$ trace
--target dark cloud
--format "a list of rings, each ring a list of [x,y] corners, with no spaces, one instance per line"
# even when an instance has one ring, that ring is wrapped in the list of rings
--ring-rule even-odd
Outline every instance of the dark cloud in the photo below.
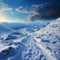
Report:
[[[43,3],[36,7],[37,8],[33,10],[39,14],[31,15],[30,14],[30,19],[34,21],[35,20],[43,19],[44,20],[49,20],[47,19],[51,20],[55,19],[59,17],[60,17],[60,1],[58,0],[51,0],[51,1]],[[34,7],[35,7],[35,6],[34,5]]]

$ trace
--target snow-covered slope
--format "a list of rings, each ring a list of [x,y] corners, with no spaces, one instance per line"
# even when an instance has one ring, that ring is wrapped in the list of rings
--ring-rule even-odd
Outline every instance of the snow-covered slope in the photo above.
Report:
[[[44,28],[34,33],[34,37],[36,38],[38,42],[42,44],[46,49],[50,50],[52,56],[57,57],[55,58],[60,59],[60,18],[58,19],[57,19],[50,24]],[[47,53],[48,53],[48,52],[47,51]]]
[[[6,33],[10,33],[11,31],[11,30],[8,26],[1,22],[0,23],[0,35]]]
[[[1,47],[0,52],[0,60],[60,60],[60,33],[59,35],[60,31],[60,19],[56,19],[58,20],[55,20],[47,26],[42,28],[39,30],[34,32],[30,32],[26,31],[26,29],[23,30],[23,29],[19,31],[19,30],[8,35],[6,39],[4,40],[5,39],[0,39],[0,49]]]

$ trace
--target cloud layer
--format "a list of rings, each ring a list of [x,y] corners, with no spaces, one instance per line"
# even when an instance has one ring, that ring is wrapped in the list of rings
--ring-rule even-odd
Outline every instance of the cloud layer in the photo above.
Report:
[[[0,0],[0,15],[4,15],[4,13],[6,13],[6,15],[8,15],[10,18],[12,18],[12,19],[14,18],[15,19],[16,18],[16,20],[15,20],[17,22],[17,21],[22,21],[25,22],[25,21],[53,20],[57,18],[60,17],[60,0],[49,0],[48,2],[47,0],[44,3],[43,0],[42,0],[42,3],[39,4],[37,4],[36,3],[34,4],[34,3],[30,3],[29,1],[26,1],[27,3],[24,4],[28,4],[28,3],[31,4],[32,4],[27,6],[27,5],[23,6],[23,1],[21,5],[19,5],[19,3],[22,1],[18,0],[18,1],[20,1],[20,2],[17,2],[17,0],[16,1],[15,0],[12,0],[12,2],[10,0],[8,1],[8,0],[5,0],[6,2],[2,2],[3,0]],[[24,16],[26,16],[27,15],[27,17],[25,19]],[[6,2],[9,2],[9,4],[7,3]],[[11,20],[11,21],[14,21],[14,20]],[[14,4],[16,4],[15,6]],[[16,5],[18,5],[17,7]],[[11,14],[9,15],[9,14]],[[22,20],[22,19],[24,19]],[[15,1],[15,2],[14,2]],[[39,1],[40,2],[40,1]],[[12,3],[12,4],[11,3]],[[17,4],[18,3],[18,4]],[[13,4],[13,5],[12,4]],[[10,20],[9,20],[10,21]],[[24,20],[24,21],[23,21]]]
[[[8,4],[1,2],[0,3],[0,12],[11,11],[14,9],[10,7],[9,8]]]
[[[38,5],[36,4],[32,4],[34,5],[30,6],[30,9],[25,7],[20,7],[16,9],[17,12],[21,12],[24,13],[29,14],[28,19],[32,21],[43,19],[41,20],[52,20],[57,18],[60,17],[60,1],[58,0],[51,0],[49,1]]]
[[[58,1],[55,0],[53,1],[48,2],[38,5],[39,6],[35,5],[34,8],[35,6],[35,10],[33,10],[39,14],[31,15],[29,16],[31,20],[34,20],[32,21],[37,20],[41,20],[39,19],[48,20],[52,20],[57,18],[60,17],[60,4],[59,3],[60,1],[56,0]]]

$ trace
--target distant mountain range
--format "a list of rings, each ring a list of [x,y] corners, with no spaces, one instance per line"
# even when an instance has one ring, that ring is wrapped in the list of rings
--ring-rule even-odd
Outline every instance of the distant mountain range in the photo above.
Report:
[[[27,28],[32,29],[30,28],[37,27],[35,28],[39,27],[40,28],[45,26],[49,24],[51,22],[49,21],[45,22],[35,22],[31,23],[33,22],[27,23],[7,23],[5,22],[1,23],[0,21],[0,34],[5,33],[6,31],[6,33],[10,32],[14,30],[17,30],[23,28]]]

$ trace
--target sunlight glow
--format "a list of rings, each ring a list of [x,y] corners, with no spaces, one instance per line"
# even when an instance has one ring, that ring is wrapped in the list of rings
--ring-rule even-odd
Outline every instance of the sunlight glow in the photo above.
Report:
[[[0,22],[9,22],[8,18],[4,16],[0,16]]]
[[[21,22],[22,23],[26,21],[19,19],[15,19],[11,20],[13,19],[6,17],[8,16],[0,15],[0,22],[9,22],[13,23],[13,22],[17,23]]]

